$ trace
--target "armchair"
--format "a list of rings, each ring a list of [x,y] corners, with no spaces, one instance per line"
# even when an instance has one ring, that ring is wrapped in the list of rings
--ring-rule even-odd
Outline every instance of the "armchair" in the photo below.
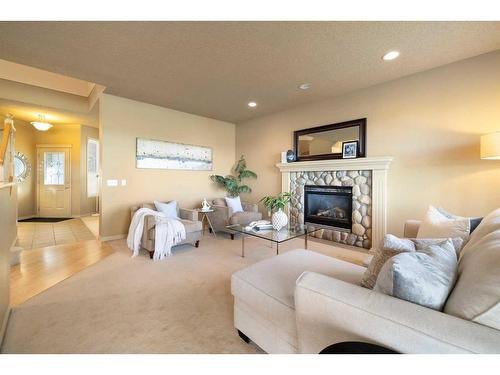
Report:
[[[202,236],[202,224],[198,217],[198,211],[189,209],[178,208],[178,215],[186,230],[186,239],[178,244],[180,245],[188,243],[193,244],[197,249],[199,245],[199,240]],[[151,216],[146,216],[144,222],[144,228],[141,243],[141,247],[149,252],[151,260],[153,257],[155,246],[155,218]],[[139,208],[148,208],[156,210],[154,204],[150,203],[144,203],[137,206],[133,206],[131,209],[131,218],[134,214]]]
[[[226,228],[229,225],[234,225],[238,224],[243,225],[249,224],[250,222],[262,219],[262,214],[258,212],[258,205],[256,204],[242,202],[243,212],[233,213],[232,209],[227,206],[225,199],[221,198],[218,198],[211,201],[212,207],[215,211],[209,214],[210,219],[216,232],[224,232],[229,233],[232,239],[234,239],[234,232]]]

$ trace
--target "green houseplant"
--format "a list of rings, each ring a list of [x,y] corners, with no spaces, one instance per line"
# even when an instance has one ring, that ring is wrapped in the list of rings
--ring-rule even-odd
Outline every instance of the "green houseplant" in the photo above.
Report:
[[[264,197],[260,200],[264,205],[270,212],[277,209],[272,215],[271,219],[272,223],[274,229],[278,231],[284,227],[288,224],[288,217],[283,210],[290,201],[292,196],[292,194],[288,192],[283,192],[275,196],[268,196]]]
[[[248,178],[257,178],[257,174],[251,170],[247,169],[246,161],[243,154],[235,165],[233,169],[235,175],[229,175],[225,176],[217,175],[211,175],[210,179],[221,187],[225,189],[230,197],[236,197],[240,195],[240,193],[249,193],[253,190],[247,185],[242,184],[242,180]]]

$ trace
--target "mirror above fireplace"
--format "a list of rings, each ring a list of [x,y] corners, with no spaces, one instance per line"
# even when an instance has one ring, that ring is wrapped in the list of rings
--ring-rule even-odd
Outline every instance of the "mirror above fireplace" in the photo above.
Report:
[[[357,157],[366,157],[366,118],[356,120],[299,130],[294,132],[294,149],[297,161],[336,159],[342,159],[342,144],[345,142],[357,142]]]

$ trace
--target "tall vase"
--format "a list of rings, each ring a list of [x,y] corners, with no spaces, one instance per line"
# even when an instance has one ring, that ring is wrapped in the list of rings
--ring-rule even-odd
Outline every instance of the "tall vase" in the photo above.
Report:
[[[278,231],[280,230],[288,224],[288,219],[287,215],[283,212],[281,208],[272,215],[272,225],[274,230]]]

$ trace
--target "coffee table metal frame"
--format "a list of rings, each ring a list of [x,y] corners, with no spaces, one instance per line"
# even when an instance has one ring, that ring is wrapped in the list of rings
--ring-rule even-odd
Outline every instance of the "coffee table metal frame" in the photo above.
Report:
[[[263,239],[268,241],[276,243],[276,255],[279,255],[279,244],[298,237],[304,237],[305,249],[308,249],[308,238],[309,234],[321,229],[317,228],[309,231],[305,225],[299,225],[283,228],[279,231],[271,230],[264,230],[260,231],[256,230],[247,230],[245,225],[231,225],[226,227],[228,229],[241,234],[242,241],[241,256],[245,257],[245,238],[247,235]]]

